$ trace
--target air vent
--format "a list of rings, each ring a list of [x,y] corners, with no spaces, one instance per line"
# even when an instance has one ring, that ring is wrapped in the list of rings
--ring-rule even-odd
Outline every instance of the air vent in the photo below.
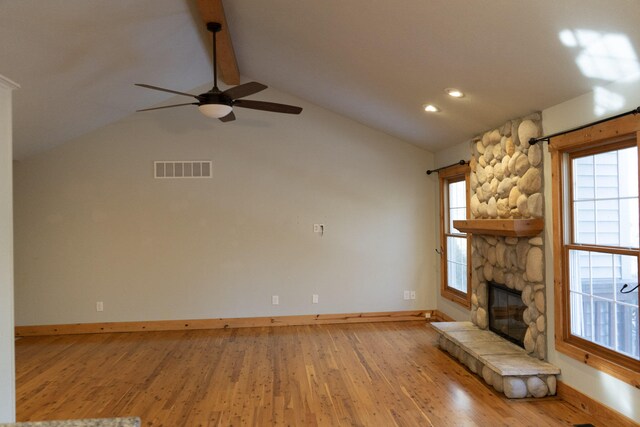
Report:
[[[212,161],[154,161],[154,177],[157,179],[171,179],[194,178],[212,178]]]

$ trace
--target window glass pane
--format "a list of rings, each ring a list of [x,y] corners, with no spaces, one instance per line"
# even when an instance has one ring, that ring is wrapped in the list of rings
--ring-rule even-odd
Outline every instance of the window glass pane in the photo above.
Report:
[[[615,350],[625,354],[636,359],[640,359],[639,350],[639,342],[638,338],[639,334],[638,324],[639,322],[638,315],[639,311],[637,307],[620,304],[616,304],[616,321],[617,327],[616,342],[616,346]]]
[[[594,156],[594,171],[596,190],[596,199],[609,198],[618,198],[618,160],[617,151],[598,154]]]
[[[639,213],[638,198],[620,199],[620,206],[619,210],[620,220],[619,224],[620,228],[620,246],[625,247],[631,247],[635,248],[639,247]]]
[[[448,184],[448,216],[449,220],[448,229],[450,233],[462,233],[453,227],[453,221],[466,219],[466,183],[463,179],[463,181],[452,182]]]
[[[619,175],[619,189],[620,197],[638,197],[638,158],[637,147],[633,147],[618,151]]]
[[[638,359],[638,347],[639,343],[638,328],[638,257],[634,256],[615,254],[593,251],[585,251],[569,250],[570,329],[572,334],[608,348],[621,352]]]
[[[572,165],[573,175],[573,194],[574,200],[581,200],[585,199],[592,200],[595,196],[595,188],[593,162],[593,156],[575,158]]]
[[[467,240],[463,237],[457,237],[447,236],[447,282],[448,286],[467,294]]]
[[[595,236],[595,201],[583,201],[581,202],[575,202],[573,211],[574,215],[574,242],[582,244],[595,244],[596,241]]]
[[[574,242],[580,244],[631,247],[638,247],[639,242],[637,146],[573,159],[572,163],[573,177],[573,218]]]

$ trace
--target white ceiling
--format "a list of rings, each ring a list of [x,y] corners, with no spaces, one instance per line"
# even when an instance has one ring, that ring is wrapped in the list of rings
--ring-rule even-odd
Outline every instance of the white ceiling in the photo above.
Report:
[[[327,108],[419,146],[434,151],[465,140],[508,119],[558,104],[637,70],[632,66],[622,67],[617,74],[593,71],[594,56],[600,56],[610,68],[620,58],[608,51],[628,43],[622,56],[640,50],[640,2],[631,0],[547,0],[525,1],[503,0],[347,0],[225,0],[226,13],[243,81],[255,80]],[[193,1],[183,0],[0,0],[0,72],[23,86],[15,95],[15,157],[20,158],[56,145],[168,99],[171,95],[134,87],[132,83],[145,83],[187,91],[212,81],[207,37]],[[583,30],[582,44],[607,39],[588,51],[592,70],[587,70],[583,48],[566,46],[559,37],[563,30]],[[462,100],[451,99],[443,92],[446,87],[458,87],[469,94]],[[428,115],[420,107],[429,101],[443,108],[441,113]],[[255,99],[268,100],[268,89]],[[235,122],[221,126],[242,126],[241,117]]]

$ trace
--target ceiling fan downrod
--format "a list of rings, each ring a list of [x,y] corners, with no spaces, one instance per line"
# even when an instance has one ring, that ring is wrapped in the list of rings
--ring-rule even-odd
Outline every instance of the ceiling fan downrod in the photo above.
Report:
[[[216,22],[209,22],[205,25],[208,31],[212,32],[212,37],[213,45],[212,49],[213,59],[213,69],[214,85],[213,90],[219,90],[217,86],[217,52],[216,33],[220,31],[222,27],[220,23]]]

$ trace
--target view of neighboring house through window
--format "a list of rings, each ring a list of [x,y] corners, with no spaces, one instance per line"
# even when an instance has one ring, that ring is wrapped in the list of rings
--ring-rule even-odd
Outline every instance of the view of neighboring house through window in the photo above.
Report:
[[[456,229],[453,224],[453,220],[463,220],[468,218],[468,165],[458,165],[440,171],[441,221],[441,294],[446,298],[459,303],[466,307],[470,307],[469,276],[469,241],[466,234]]]
[[[634,146],[575,153],[570,156],[572,225],[570,243],[566,245],[568,259],[570,328],[570,334],[640,361],[638,278],[639,221],[638,194],[638,149],[634,142]]]

